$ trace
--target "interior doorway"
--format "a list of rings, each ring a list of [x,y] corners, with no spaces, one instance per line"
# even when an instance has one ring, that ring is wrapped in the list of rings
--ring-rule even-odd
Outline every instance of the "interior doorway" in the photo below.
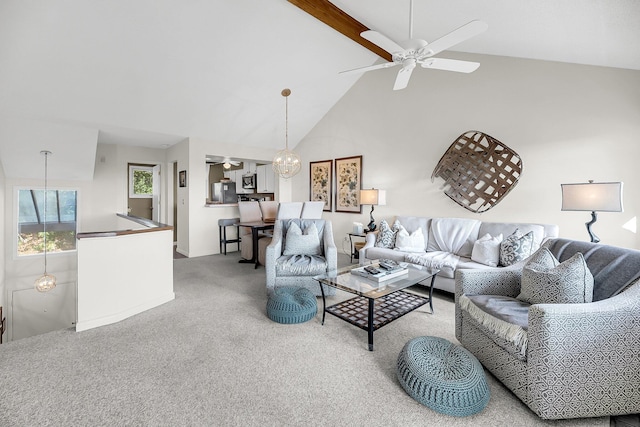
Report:
[[[172,178],[173,186],[172,184],[173,190],[172,192],[173,196],[173,202],[172,206],[173,216],[173,239],[174,243],[177,243],[177,234],[178,222],[177,218],[178,212],[177,196],[178,180],[178,166],[177,162],[173,162],[173,180]]]

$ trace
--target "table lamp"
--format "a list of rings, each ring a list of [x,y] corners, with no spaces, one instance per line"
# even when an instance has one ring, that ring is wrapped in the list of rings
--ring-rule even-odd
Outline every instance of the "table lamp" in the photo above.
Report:
[[[367,226],[369,231],[374,231],[376,227],[375,221],[373,217],[374,205],[386,205],[386,190],[373,189],[366,189],[360,190],[360,205],[371,205],[370,218],[370,222]]]
[[[596,212],[623,212],[622,197],[622,182],[614,182],[594,183],[592,179],[587,183],[561,184],[562,192],[562,211],[591,211],[592,220],[586,223],[587,230],[592,242],[597,243],[601,240],[592,232],[591,227],[597,220],[597,216]]]

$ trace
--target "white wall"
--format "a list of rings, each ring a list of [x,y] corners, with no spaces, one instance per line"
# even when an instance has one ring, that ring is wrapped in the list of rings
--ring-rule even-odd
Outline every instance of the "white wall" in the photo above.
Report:
[[[3,308],[3,316],[6,316],[7,307],[5,301],[5,275],[6,277],[5,268],[6,263],[5,256],[6,250],[4,245],[0,245],[0,304]],[[5,174],[2,166],[2,162],[0,162],[0,224],[6,224],[5,208],[6,204],[5,199]],[[0,242],[6,242],[6,238],[5,227],[0,226]]]
[[[640,71],[635,71],[482,55],[447,53],[450,58],[475,60],[481,63],[480,69],[471,74],[416,69],[407,89],[393,92],[392,87],[397,68],[367,72],[295,149],[303,159],[303,170],[292,179],[294,201],[309,198],[309,162],[363,154],[363,187],[387,189],[387,205],[376,207],[374,215],[377,222],[399,215],[451,216],[477,218],[488,221],[541,222],[559,224],[562,237],[589,240],[584,223],[590,219],[589,212],[560,212],[560,183],[599,181],[624,181],[625,213],[600,213],[593,230],[605,243],[640,249],[640,237],[621,227],[640,214],[640,201],[637,196],[640,182],[636,164],[640,151],[636,138],[640,133]],[[523,172],[519,183],[503,201],[484,214],[475,214],[460,207],[442,193],[440,179],[432,183],[430,177],[441,156],[457,137],[468,130],[480,130],[496,138],[519,153],[523,161]],[[353,221],[368,223],[369,206],[364,206],[362,214],[325,213],[324,217],[333,220],[337,244],[350,230]]]

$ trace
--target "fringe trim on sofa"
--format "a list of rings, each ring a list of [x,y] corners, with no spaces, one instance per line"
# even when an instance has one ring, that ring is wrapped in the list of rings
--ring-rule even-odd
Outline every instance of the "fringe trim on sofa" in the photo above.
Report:
[[[462,295],[459,299],[460,308],[468,313],[473,319],[496,335],[514,344],[519,350],[520,356],[525,357],[528,343],[528,338],[527,333],[522,327],[499,319],[485,312],[479,308],[466,296]]]

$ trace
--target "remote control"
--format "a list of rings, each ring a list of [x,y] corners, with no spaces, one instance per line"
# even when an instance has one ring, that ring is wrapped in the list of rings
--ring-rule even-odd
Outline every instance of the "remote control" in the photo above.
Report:
[[[367,265],[364,269],[367,273],[372,274],[378,274],[380,271],[374,267],[368,266]]]

